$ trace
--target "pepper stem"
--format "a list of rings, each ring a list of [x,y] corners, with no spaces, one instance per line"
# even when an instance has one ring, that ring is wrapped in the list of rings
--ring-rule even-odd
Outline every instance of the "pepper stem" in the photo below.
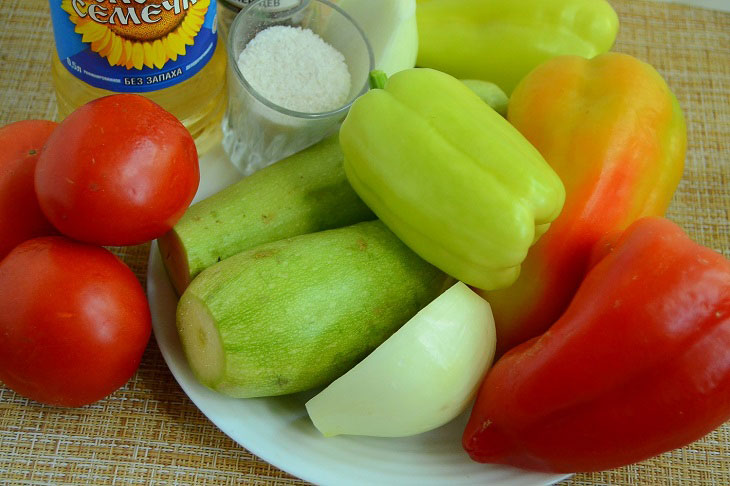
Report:
[[[369,85],[371,89],[384,89],[386,82],[388,78],[386,73],[381,70],[372,70],[369,75]]]

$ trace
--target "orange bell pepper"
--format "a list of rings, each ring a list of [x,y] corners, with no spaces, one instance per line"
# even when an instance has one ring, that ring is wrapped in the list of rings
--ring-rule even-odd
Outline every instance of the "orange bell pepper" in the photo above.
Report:
[[[566,200],[562,213],[529,252],[516,283],[505,289],[481,293],[491,304],[497,325],[498,349],[500,353],[545,331],[564,311],[590,266],[591,254],[598,243],[608,235],[622,230],[638,218],[663,215],[682,175],[686,146],[686,129],[683,114],[675,97],[659,74],[649,65],[625,54],[607,53],[589,60],[573,56],[558,57],[544,63],[524,78],[511,96],[507,118],[539,151],[565,184]]]

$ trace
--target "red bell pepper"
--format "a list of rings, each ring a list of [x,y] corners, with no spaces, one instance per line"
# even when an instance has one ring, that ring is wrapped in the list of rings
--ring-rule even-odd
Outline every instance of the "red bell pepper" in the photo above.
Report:
[[[690,240],[677,225],[661,218],[643,218],[634,223],[622,234],[608,254],[590,270],[563,316],[544,334],[512,349],[497,362],[483,383],[463,437],[463,445],[474,460],[538,470],[564,472],[605,470],[636,462],[697,440],[730,418],[730,262],[721,255]]]

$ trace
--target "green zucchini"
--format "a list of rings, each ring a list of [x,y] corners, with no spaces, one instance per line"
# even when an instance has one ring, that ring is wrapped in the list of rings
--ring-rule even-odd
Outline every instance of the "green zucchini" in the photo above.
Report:
[[[295,236],[349,225],[363,221],[374,220],[375,216],[353,191],[344,174],[342,154],[336,134],[305,150],[280,161],[247,177],[218,193],[190,207],[170,232],[158,239],[161,256],[168,274],[177,292],[181,294],[193,279],[204,269],[239,252],[261,244]]]
[[[217,391],[236,397],[252,397],[288,394],[328,384],[349,370],[443,291],[452,280],[416,255],[378,220],[338,229],[299,236],[266,244],[240,253],[205,270],[193,281],[181,297],[177,310],[177,327],[188,362],[201,383]]]

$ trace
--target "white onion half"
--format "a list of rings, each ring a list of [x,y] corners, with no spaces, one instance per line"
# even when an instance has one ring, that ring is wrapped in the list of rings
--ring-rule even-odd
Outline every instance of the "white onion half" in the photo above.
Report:
[[[489,304],[462,283],[458,282],[418,313],[393,335],[356,366],[306,403],[307,412],[315,425],[324,436],[333,436],[342,434],[393,437],[414,435],[439,427],[461,414],[471,402],[494,357],[496,339],[494,321]]]
[[[402,70],[414,67],[416,61],[418,49],[418,39],[416,15],[416,0],[338,0],[336,3],[351,16],[363,30],[371,45],[375,59],[375,67],[390,76]]]

